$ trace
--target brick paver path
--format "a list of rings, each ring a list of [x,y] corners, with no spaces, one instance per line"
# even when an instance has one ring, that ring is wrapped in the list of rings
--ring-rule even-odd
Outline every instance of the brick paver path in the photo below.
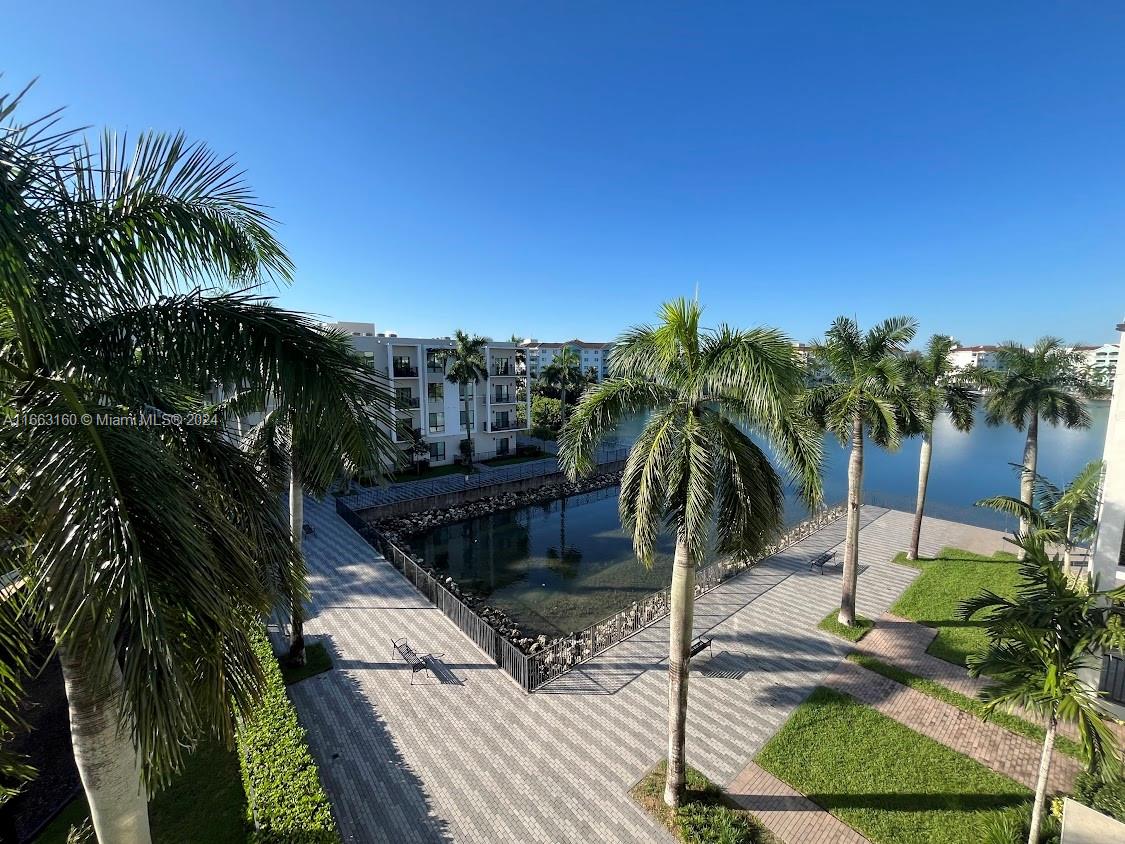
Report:
[[[627,791],[665,754],[667,625],[659,622],[531,696],[523,692],[334,513],[332,502],[306,501],[306,517],[316,530],[305,542],[312,599],[305,633],[326,645],[336,669],[290,687],[345,839],[349,842],[669,842],[669,834],[632,802]],[[713,658],[700,660],[691,680],[687,761],[716,783],[730,783],[846,652],[849,645],[815,626],[839,601],[839,573],[809,573],[807,560],[842,543],[843,519],[698,599],[694,633],[714,635]],[[858,611],[874,619],[886,611],[917,572],[889,561],[908,541],[911,515],[866,507],[863,517]],[[422,651],[440,652],[460,685],[409,684],[409,675],[390,653],[390,639],[402,636]],[[923,554],[956,542],[958,526],[930,519]]]
[[[1004,729],[934,698],[900,684],[848,661],[842,661],[824,681],[825,685],[848,694],[908,727],[974,759],[1034,790],[1042,745]],[[1082,769],[1080,763],[1071,757],[1054,752],[1047,786],[1051,792],[1069,791],[1074,779]]]
[[[877,621],[877,626],[856,645],[856,651],[941,684],[970,698],[976,698],[981,690],[989,683],[984,679],[971,677],[965,668],[929,654],[927,650],[937,634],[937,630],[885,612]]]
[[[787,844],[867,844],[867,839],[781,780],[752,762],[728,786],[728,793],[739,805],[753,813],[775,836]]]

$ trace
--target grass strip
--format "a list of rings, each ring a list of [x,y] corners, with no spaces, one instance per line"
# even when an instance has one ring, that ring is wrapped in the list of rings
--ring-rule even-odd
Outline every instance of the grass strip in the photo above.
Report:
[[[331,658],[322,643],[315,643],[305,646],[305,664],[301,666],[294,666],[281,662],[281,671],[286,686],[291,685],[300,681],[327,671],[334,667]]]
[[[1003,597],[1013,597],[1020,582],[1019,567],[1014,555],[1003,552],[987,556],[947,546],[934,558],[909,561],[903,552],[895,557],[894,562],[920,569],[920,573],[890,610],[894,614],[937,629],[938,633],[928,649],[929,653],[954,664],[965,666],[970,655],[980,652],[987,647],[987,639],[982,620],[963,621],[956,617],[961,601],[976,596],[987,588]]]
[[[838,620],[838,611],[834,610],[818,623],[817,628],[852,642],[859,642],[874,626],[874,622],[869,619],[856,615],[854,627],[841,624]]]
[[[846,695],[820,686],[796,711],[759,754],[756,762],[877,844],[914,844],[928,842],[979,844],[979,826],[1004,810],[1029,803],[1032,795],[1024,786],[929,738],[919,734]]]
[[[937,682],[884,662],[865,654],[853,653],[848,655],[847,659],[865,668],[922,693],[942,701],[960,710],[996,724],[1012,732],[1042,744],[1046,731],[1041,726],[1009,712],[998,709],[986,717],[985,705],[980,701],[955,691]],[[1058,751],[1085,762],[1079,743],[1061,735],[1056,738],[1055,747]]]
[[[680,808],[674,812],[663,801],[666,762],[661,762],[629,792],[635,801],[685,844],[780,844],[753,815],[740,807],[718,786],[690,766],[686,770],[686,788]]]

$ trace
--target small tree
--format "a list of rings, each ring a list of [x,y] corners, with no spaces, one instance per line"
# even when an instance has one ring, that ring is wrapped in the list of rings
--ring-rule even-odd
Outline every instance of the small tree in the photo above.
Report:
[[[1022,582],[1014,599],[1007,599],[989,591],[961,603],[958,616],[966,621],[981,613],[990,642],[985,652],[968,659],[972,676],[987,675],[993,682],[980,693],[987,713],[1008,705],[1024,707],[1043,716],[1047,726],[1039,768],[1028,843],[1037,844],[1053,748],[1059,722],[1076,722],[1081,745],[1092,771],[1119,762],[1115,739],[1096,691],[1083,676],[1098,664],[1102,651],[1125,648],[1125,587],[1099,592],[1092,578],[1081,586],[1072,582],[1048,555],[1042,541],[1031,536],[1016,539],[1025,557],[1020,569]]]
[[[544,381],[549,385],[558,389],[562,406],[562,413],[564,422],[567,415],[567,403],[568,391],[572,396],[582,389],[584,383],[578,354],[572,347],[563,347],[560,351],[544,369],[542,376]]]
[[[1012,496],[997,496],[976,501],[976,506],[985,507],[1020,518],[1028,527],[1028,535],[1047,543],[1061,545],[1064,551],[1063,564],[1068,572],[1074,545],[1093,539],[1097,526],[1097,505],[1103,465],[1099,459],[1088,463],[1062,491],[1041,475],[1036,474],[1033,481],[1033,504],[1029,505]],[[1027,470],[1017,465],[1022,473]]]

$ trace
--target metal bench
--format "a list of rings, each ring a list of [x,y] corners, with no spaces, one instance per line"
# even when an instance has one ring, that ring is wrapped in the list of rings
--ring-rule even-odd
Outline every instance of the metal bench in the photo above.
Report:
[[[410,684],[413,685],[414,677],[420,671],[428,670],[436,677],[428,660],[441,657],[445,655],[428,653],[420,656],[410,647],[406,638],[397,640],[392,640],[392,657],[397,653],[407,664],[411,670]]]
[[[816,568],[820,568],[820,573],[823,574],[825,565],[835,564],[838,565],[840,561],[836,560],[836,551],[829,551],[821,554],[811,561],[810,566],[810,571]]]
[[[712,653],[711,649],[713,638],[707,638],[699,637],[692,642],[689,651],[689,659],[695,656],[706,649],[711,657]]]

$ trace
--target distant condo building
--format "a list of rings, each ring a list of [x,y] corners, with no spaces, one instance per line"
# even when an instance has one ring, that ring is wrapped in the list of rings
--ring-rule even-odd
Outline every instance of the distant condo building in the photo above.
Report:
[[[412,431],[418,431],[429,448],[431,465],[451,464],[460,454],[460,445],[465,436],[466,414],[471,428],[474,453],[480,459],[516,453],[516,432],[526,429],[530,413],[530,391],[526,389],[527,350],[511,342],[489,342],[484,350],[488,379],[463,387],[446,380],[446,370],[435,353],[454,346],[451,338],[406,338],[390,332],[376,332],[373,323],[338,322],[325,325],[345,333],[374,369],[387,375],[394,394],[394,412],[398,423],[392,435],[405,449],[412,440]],[[517,412],[521,386],[523,390],[523,418]]]
[[[1077,345],[1069,348],[1081,355],[1089,369],[1091,378],[1097,383],[1107,386],[1112,386],[1116,377],[1120,346],[1116,344],[1104,344],[1099,346],[1089,345]],[[987,369],[997,369],[998,365],[996,354],[1001,347],[997,345],[976,345],[972,346],[955,346],[949,354],[950,363],[959,368],[977,366]]]
[[[527,351],[528,359],[528,371],[531,378],[540,378],[544,370],[564,348],[574,349],[580,360],[580,368],[584,374],[593,369],[599,382],[608,377],[608,358],[613,347],[612,343],[589,342],[576,339],[564,342],[543,342],[533,339],[526,339],[519,346]]]

